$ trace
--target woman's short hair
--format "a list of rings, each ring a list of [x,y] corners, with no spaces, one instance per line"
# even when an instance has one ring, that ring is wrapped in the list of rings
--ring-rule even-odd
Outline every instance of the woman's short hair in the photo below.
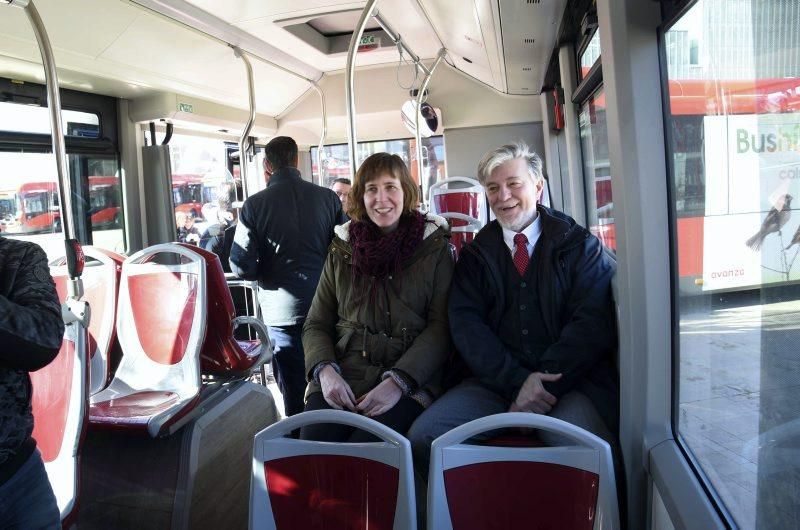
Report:
[[[529,173],[533,181],[536,182],[543,179],[542,164],[541,158],[522,141],[516,142],[504,145],[485,154],[478,165],[478,180],[483,186],[495,168],[509,161],[518,158],[524,158],[527,163]]]
[[[405,162],[398,155],[382,152],[369,156],[360,166],[355,176],[353,185],[348,195],[349,203],[348,215],[355,221],[365,221],[368,217],[363,200],[367,183],[384,174],[388,174],[399,180],[404,195],[402,216],[418,208],[419,196],[418,187],[412,179]]]

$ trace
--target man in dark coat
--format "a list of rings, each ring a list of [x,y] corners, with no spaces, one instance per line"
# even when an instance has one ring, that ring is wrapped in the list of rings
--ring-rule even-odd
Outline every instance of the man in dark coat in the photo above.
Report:
[[[477,169],[496,219],[483,228],[461,255],[456,267],[449,302],[450,329],[457,350],[474,375],[442,396],[416,420],[408,435],[422,474],[427,470],[431,441],[452,428],[484,416],[511,411],[545,414],[573,423],[613,443],[618,421],[618,380],[613,358],[617,343],[611,281],[616,267],[614,259],[602,248],[600,241],[568,216],[537,204],[543,190],[542,161],[525,144],[508,144],[486,154]],[[555,445],[563,440],[540,433],[545,442]]]
[[[260,289],[259,297],[264,321],[275,344],[274,366],[276,379],[284,399],[286,415],[292,415],[303,411],[306,380],[301,334],[303,325],[316,289],[335,227],[345,221],[340,200],[332,190],[304,181],[297,168],[298,149],[294,139],[287,137],[276,137],[267,144],[265,152],[265,176],[268,180],[268,187],[248,198],[241,209],[230,255],[231,270],[241,278],[258,281]]]
[[[41,455],[32,436],[34,420],[31,409],[32,391],[29,373],[44,367],[57,356],[65,330],[55,285],[50,275],[46,256],[40,247],[32,243],[13,240],[0,237],[0,528],[60,528],[60,516],[55,497],[44,468]]]

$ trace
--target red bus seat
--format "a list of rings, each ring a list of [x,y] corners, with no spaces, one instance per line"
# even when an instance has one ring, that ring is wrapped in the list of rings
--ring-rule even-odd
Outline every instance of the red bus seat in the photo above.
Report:
[[[475,235],[487,222],[487,209],[484,189],[477,180],[466,177],[452,177],[431,185],[429,192],[429,203],[431,212],[447,219],[451,229],[451,242],[455,248],[456,258],[464,246],[471,242]]]
[[[619,520],[615,480],[611,449],[605,441],[578,427],[551,417],[526,413],[505,413],[478,419],[452,430],[436,439],[432,444],[428,496],[428,527],[439,530],[502,529],[543,529],[619,530]],[[557,433],[573,441],[575,445],[556,447],[527,447],[523,444],[504,446],[467,445],[462,442],[482,433],[512,427],[533,428]]]
[[[108,384],[112,375],[112,364],[111,353],[116,347],[116,310],[121,268],[124,257],[113,252],[90,246],[82,247],[86,261],[82,276],[84,291],[82,299],[88,302],[91,309],[91,317],[88,329],[88,349],[90,362],[89,395],[96,394]],[[68,272],[66,266],[66,258],[59,258],[51,263],[51,273],[55,281],[60,301],[66,300]]]
[[[78,491],[80,446],[86,423],[86,410],[88,383],[88,363],[85,352],[79,351],[76,347],[79,332],[86,334],[86,330],[77,321],[67,325],[61,349],[52,363],[30,375],[32,384],[32,410],[34,418],[33,436],[42,455],[47,473],[57,501],[62,521],[70,517],[76,506]],[[83,344],[87,344],[88,337],[84,336]]]
[[[117,334],[124,354],[110,386],[91,399],[90,422],[94,425],[147,431],[154,437],[178,428],[200,399],[201,367],[211,367],[216,373],[229,369],[237,374],[271,358],[271,347],[264,326],[260,326],[261,346],[256,354],[251,353],[254,345],[247,345],[247,352],[241,350],[232,338],[233,324],[221,318],[219,314],[232,314],[232,304],[218,258],[191,245],[163,244],[144,249],[125,260],[123,264],[117,316]],[[257,327],[259,322],[247,322]]]
[[[347,530],[415,530],[416,514],[410,444],[403,436],[376,421],[352,413],[334,410],[320,410],[298,414],[274,424],[256,435],[254,444],[251,491],[250,528],[268,529]],[[384,441],[374,443],[327,443],[286,438],[289,433],[306,425],[317,423],[339,423],[366,430]]]

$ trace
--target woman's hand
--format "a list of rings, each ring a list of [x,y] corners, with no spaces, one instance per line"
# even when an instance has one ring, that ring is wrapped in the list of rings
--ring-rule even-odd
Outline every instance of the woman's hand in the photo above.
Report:
[[[374,417],[384,413],[391,409],[399,400],[402,396],[402,390],[391,377],[387,377],[371,391],[359,398],[357,407],[359,412],[369,417]]]
[[[357,413],[354,394],[348,384],[334,368],[330,365],[326,365],[319,373],[319,380],[325,401],[333,408],[339,410],[347,409]]]

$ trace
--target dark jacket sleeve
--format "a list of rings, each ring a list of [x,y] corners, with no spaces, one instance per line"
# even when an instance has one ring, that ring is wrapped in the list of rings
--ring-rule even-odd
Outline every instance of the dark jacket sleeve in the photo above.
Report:
[[[608,357],[617,347],[615,312],[611,290],[611,281],[616,270],[616,263],[604,251],[602,245],[596,237],[589,237],[575,256],[568,259],[571,288],[566,301],[566,309],[562,314],[567,315],[558,340],[545,351],[540,359],[539,366],[540,371],[563,374],[559,381],[545,384],[546,389],[558,398],[569,392],[603,357]]]
[[[480,263],[479,259],[470,252],[463,252],[456,266],[449,301],[449,317],[451,333],[457,350],[470,369],[486,387],[510,399],[514,399],[519,389],[531,371],[523,367],[511,351],[507,349],[490,325],[489,311],[494,302],[496,286],[491,285],[488,272]]]
[[[231,271],[241,278],[248,280],[255,280],[259,279],[259,247],[257,239],[255,221],[253,213],[252,203],[246,201],[241,211],[238,223],[237,223],[233,242],[230,253],[229,262]]]
[[[50,274],[46,254],[38,246],[30,245],[25,250],[8,296],[0,295],[0,365],[8,368],[35,371],[49,364],[57,355],[61,345],[64,333],[64,325],[61,313],[61,309],[54,283]]]
[[[444,244],[435,263],[433,292],[428,309],[426,326],[396,363],[394,367],[412,378],[415,384],[412,388],[426,385],[432,376],[441,369],[445,362],[449,353],[450,341],[448,323],[448,298],[453,272],[453,259],[448,245]]]

